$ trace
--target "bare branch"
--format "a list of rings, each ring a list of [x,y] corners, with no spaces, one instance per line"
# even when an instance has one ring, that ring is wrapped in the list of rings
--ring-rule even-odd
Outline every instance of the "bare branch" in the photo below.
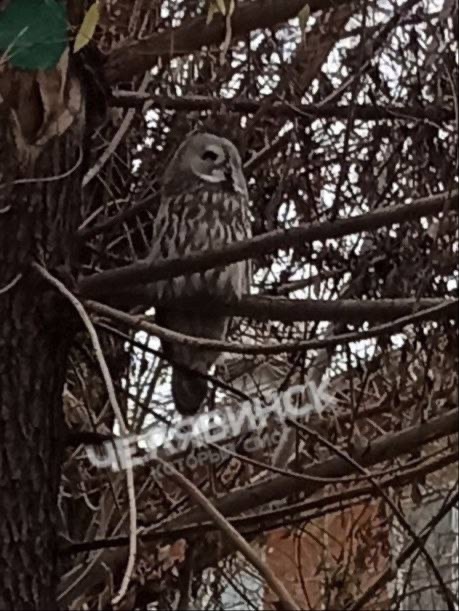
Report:
[[[225,518],[193,483],[186,478],[171,464],[158,457],[153,459],[164,467],[168,474],[201,508],[205,514],[207,514],[234,546],[259,572],[273,591],[278,597],[280,602],[285,609],[295,611],[299,609],[294,600],[284,586],[277,578],[268,566],[261,559],[247,542],[229,522]]]
[[[388,582],[396,576],[396,568],[401,567],[406,560],[416,551],[417,546],[415,541],[411,541],[400,553],[391,564],[377,579],[374,583],[369,586],[353,605],[349,611],[358,611],[371,600],[376,593]],[[459,503],[459,492],[456,492],[449,501],[444,504],[440,511],[435,514],[429,522],[423,529],[419,536],[425,543],[428,537],[443,518]]]
[[[305,224],[289,230],[276,230],[245,241],[230,244],[220,250],[195,254],[185,258],[166,260],[155,263],[144,261],[84,278],[78,283],[81,296],[95,298],[115,292],[120,286],[125,287],[140,283],[150,283],[158,280],[175,277],[188,273],[201,271],[270,253],[281,248],[288,248],[313,242],[339,238],[355,233],[372,230],[402,222],[416,220],[422,217],[440,213],[445,203],[449,200],[455,212],[459,203],[459,191],[455,190],[451,194],[445,193],[419,199],[409,204],[397,205],[354,217],[328,222]]]
[[[389,433],[381,436],[365,449],[355,449],[351,456],[359,462],[361,466],[367,467],[386,460],[390,460],[417,449],[426,444],[458,432],[459,426],[459,412],[457,408],[430,420],[395,433]],[[310,496],[324,485],[317,482],[311,482],[307,484],[303,481],[296,481],[284,476],[280,475],[233,492],[219,499],[215,506],[225,515],[237,515],[249,510],[253,510],[269,502],[282,499],[300,491],[306,496]],[[334,456],[326,460],[312,465],[304,469],[303,474],[324,477],[336,477],[348,475],[356,472],[355,467],[341,457]],[[170,521],[168,527],[197,523],[206,518],[204,512],[192,510]]]
[[[234,316],[247,317],[260,321],[280,321],[286,323],[303,321],[308,322],[330,321],[346,324],[360,324],[364,322],[371,322],[392,321],[396,318],[409,315],[421,310],[430,309],[445,303],[443,298],[419,298],[366,300],[352,299],[323,300],[319,299],[288,299],[279,297],[263,296],[244,296],[238,302],[228,303],[217,299],[210,305],[183,300],[179,303],[160,302],[163,307],[169,305],[175,309],[182,309],[186,311],[204,311],[208,309],[209,313],[222,313]],[[160,304],[152,295],[148,287],[135,286],[132,290],[112,295],[107,300],[109,305],[113,304],[124,309],[140,305],[147,307]]]
[[[393,500],[380,485],[373,475],[354,458],[321,435],[309,426],[290,421],[295,427],[320,441],[321,443],[335,454],[347,462],[359,472],[368,476],[369,480],[391,509],[399,522],[411,537],[413,542],[425,558],[427,563],[431,568],[438,582],[449,611],[455,611],[455,606],[451,595],[434,561],[425,546],[424,542],[413,529]]]
[[[402,317],[394,321],[373,327],[366,331],[345,333],[320,339],[295,341],[271,344],[271,343],[255,346],[195,337],[183,334],[167,329],[149,321],[143,316],[134,316],[93,301],[86,301],[85,305],[91,311],[100,315],[105,316],[126,325],[135,330],[142,330],[160,338],[182,344],[224,352],[243,354],[279,354],[290,352],[303,351],[335,346],[339,344],[362,340],[379,335],[393,333],[402,329],[405,325],[434,317],[442,316],[450,314],[457,316],[457,306],[459,301],[451,299],[433,307],[408,316]]]
[[[259,512],[255,515],[228,518],[230,522],[242,532],[247,533],[253,532],[257,526],[262,525],[263,530],[277,529],[287,515],[292,517],[290,524],[312,517],[307,512],[316,515],[318,511],[324,516],[327,512],[334,513],[347,500],[357,501],[373,492],[374,488],[372,484],[366,485],[353,486],[325,496],[319,496],[283,507],[265,512]],[[413,468],[408,468],[404,464],[396,474],[380,479],[380,486],[384,488],[400,488],[419,478],[438,471],[447,466],[457,461],[459,455],[457,451],[453,451],[434,460],[424,463]],[[175,528],[151,529],[147,528],[139,533],[139,539],[143,541],[156,541],[173,537],[181,537],[200,532],[204,529],[214,529],[215,525],[208,521]],[[125,536],[120,536],[70,544],[61,550],[61,555],[65,557],[83,552],[93,551],[113,547],[128,546],[129,538]],[[321,479],[324,486],[330,480],[326,478],[314,478],[318,483]],[[346,484],[346,477],[342,480]]]
[[[153,96],[148,93],[141,95],[137,92],[120,90],[113,93],[111,105],[116,107],[129,108],[137,107],[142,109],[146,101],[154,108],[173,110],[180,112],[207,111],[228,111],[247,114],[256,114],[276,117],[291,118],[303,116],[309,118],[329,118],[346,119],[349,113],[349,105],[327,104],[296,104],[276,101],[266,104],[265,100],[254,100],[235,98],[230,99],[200,96],[186,97]],[[455,119],[454,109],[441,107],[423,108],[396,107],[396,106],[379,107],[375,105],[357,105],[353,109],[355,119],[366,121],[394,120],[405,121],[422,121],[427,120],[437,122],[451,121]]]
[[[222,15],[216,15],[208,25],[206,16],[198,17],[174,29],[154,34],[146,39],[128,44],[116,49],[109,55],[105,68],[106,76],[111,83],[128,80],[134,76],[143,73],[155,64],[158,58],[169,58],[189,54],[206,46],[217,45],[224,41],[226,30],[226,21]],[[254,30],[268,28],[284,22],[296,16],[305,4],[304,0],[257,0],[253,2],[247,1],[238,5],[231,19],[231,30],[233,39],[241,38]],[[348,0],[310,0],[309,5],[311,13],[329,9],[348,2]]]

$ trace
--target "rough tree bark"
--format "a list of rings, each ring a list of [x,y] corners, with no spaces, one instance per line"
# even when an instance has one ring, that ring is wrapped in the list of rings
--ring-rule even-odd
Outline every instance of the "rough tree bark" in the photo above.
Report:
[[[67,354],[71,340],[69,308],[58,295],[32,272],[29,265],[34,259],[52,271],[70,265],[72,240],[80,219],[83,148],[84,108],[79,80],[71,72],[65,59],[57,67],[47,73],[18,71],[8,68],[0,70],[0,427],[0,609],[55,609],[57,577],[57,497],[60,473],[60,442],[62,438],[62,398]]]

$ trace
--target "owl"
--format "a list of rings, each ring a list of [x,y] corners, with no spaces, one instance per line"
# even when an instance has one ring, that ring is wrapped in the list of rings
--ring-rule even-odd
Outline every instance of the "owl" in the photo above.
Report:
[[[228,140],[209,133],[194,133],[180,145],[165,171],[162,182],[160,207],[154,225],[151,260],[155,261],[185,257],[193,253],[211,251],[233,242],[247,239],[251,235],[248,211],[248,193],[240,156],[235,146]],[[211,311],[212,299],[229,301],[238,299],[250,290],[250,261],[242,261],[219,268],[191,274],[155,283],[154,292],[157,300],[156,319],[159,324],[176,332],[197,337],[221,340],[225,338],[230,318]],[[208,383],[205,376],[220,354],[215,351],[205,350],[169,341],[162,341],[164,355],[172,364],[172,394],[176,409],[183,415],[196,414],[207,395]],[[194,307],[187,309],[186,303],[192,303]],[[199,303],[207,307],[200,310]]]

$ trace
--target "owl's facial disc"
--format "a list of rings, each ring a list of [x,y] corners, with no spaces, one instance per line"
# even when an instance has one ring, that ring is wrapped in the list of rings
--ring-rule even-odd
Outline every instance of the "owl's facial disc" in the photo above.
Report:
[[[225,162],[224,155],[222,150],[219,146],[212,145],[207,146],[202,154],[202,160],[211,164],[216,164]]]
[[[191,164],[193,173],[202,180],[206,182],[217,184],[228,180],[227,158],[223,149],[219,144],[208,144],[196,155]]]

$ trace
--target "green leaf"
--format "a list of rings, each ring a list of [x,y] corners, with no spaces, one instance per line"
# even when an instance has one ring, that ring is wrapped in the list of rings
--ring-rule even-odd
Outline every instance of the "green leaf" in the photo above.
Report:
[[[29,71],[41,69],[46,70],[55,67],[68,44],[68,28],[66,6],[61,0],[11,0],[4,11],[0,12],[0,63],[8,60],[11,65]]]
[[[100,18],[100,9],[98,0],[95,1],[87,11],[82,22],[75,40],[74,49],[74,53],[76,53],[87,44],[92,38]]]

